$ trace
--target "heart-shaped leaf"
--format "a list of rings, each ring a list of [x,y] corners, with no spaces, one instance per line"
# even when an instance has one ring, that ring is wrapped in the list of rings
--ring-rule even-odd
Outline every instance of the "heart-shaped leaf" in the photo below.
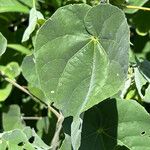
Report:
[[[108,4],[100,5],[92,8],[84,3],[80,5],[68,5],[57,10],[53,16],[47,21],[39,31],[36,38],[34,54],[35,60],[35,66],[40,86],[46,96],[49,103],[54,102],[56,106],[62,110],[65,116],[73,115],[73,116],[77,115],[103,100],[117,93],[122,85],[127,75],[128,61],[129,37],[129,29],[123,12],[116,7]]]

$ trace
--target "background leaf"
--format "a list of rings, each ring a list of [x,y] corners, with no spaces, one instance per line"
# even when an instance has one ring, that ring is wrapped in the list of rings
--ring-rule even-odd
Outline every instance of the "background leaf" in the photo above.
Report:
[[[28,40],[31,34],[35,29],[37,24],[37,21],[41,19],[44,20],[44,18],[42,14],[34,8],[33,7],[30,11],[29,18],[29,25],[25,31],[23,35],[22,42],[24,42]]]
[[[16,62],[9,62],[11,63],[7,64],[7,66],[2,70],[6,76],[7,76],[12,79],[13,79],[18,76],[19,76],[20,72],[21,72],[19,64]]]
[[[23,130],[17,129],[11,131],[5,132],[1,135],[1,142],[0,147],[2,143],[3,145],[4,146],[8,148],[8,150],[16,150],[14,149],[20,150],[24,149],[35,150],[35,149],[39,150],[43,149],[46,150],[50,150],[50,147],[48,146],[44,143],[43,142],[37,135],[34,130],[29,128],[29,127],[24,128]]]
[[[12,89],[12,85],[8,83],[4,82],[2,84],[1,82],[0,95],[0,102],[1,102],[7,99],[10,94]]]
[[[28,7],[26,7],[26,6],[21,4],[18,0],[10,0],[4,1],[6,0],[0,0],[0,13],[5,12],[17,12],[28,13],[29,11]]]
[[[9,131],[15,129],[23,129],[25,126],[23,123],[22,117],[20,111],[20,107],[17,105],[11,105],[7,111],[8,112],[4,112],[3,115],[3,127],[5,131]]]
[[[149,144],[150,140],[149,135],[150,135],[149,126],[150,120],[149,115],[140,104],[132,100],[128,101],[111,99],[112,100],[106,100],[95,106],[84,114],[83,127],[81,145],[80,150],[103,149],[115,149],[117,145],[123,145],[130,149],[134,149],[138,150],[143,149],[148,150],[149,148]]]
[[[11,62],[5,66],[0,66],[0,71],[6,76],[14,80],[18,75],[19,77],[19,75],[21,71],[19,66],[18,63],[14,62]],[[7,82],[8,81],[3,81],[3,79],[1,79],[0,82],[1,86],[0,87],[0,101],[3,101],[7,99],[10,94],[12,90],[12,84]]]
[[[72,150],[71,145],[71,137],[70,136],[66,134],[65,137],[65,138],[60,149],[61,150]]]
[[[5,52],[7,45],[7,41],[5,37],[0,33],[0,56]]]

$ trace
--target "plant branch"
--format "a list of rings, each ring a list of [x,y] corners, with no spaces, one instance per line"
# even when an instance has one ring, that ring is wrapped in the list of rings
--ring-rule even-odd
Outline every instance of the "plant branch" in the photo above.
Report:
[[[48,108],[49,110],[55,114],[58,119],[61,117],[61,114],[56,111],[53,107],[49,105]]]
[[[4,80],[10,83],[22,91],[28,95],[33,98],[33,96],[28,90],[24,88],[14,81],[6,77],[5,76]]]
[[[46,103],[34,95],[32,94],[26,89],[17,83],[13,80],[7,77],[4,73],[0,71],[0,76],[6,81],[10,83],[22,91],[28,95],[34,100],[37,102],[37,101],[40,102],[46,106],[49,110],[55,114],[58,119],[59,119],[61,115],[51,106]]]
[[[43,118],[41,117],[26,117],[22,116],[21,118],[24,120],[41,120]]]
[[[131,9],[135,9],[147,11],[150,11],[150,8],[146,7],[134,6],[130,5],[126,5],[125,8]]]
[[[56,126],[56,130],[53,138],[51,143],[52,149],[53,150],[57,150],[59,148],[60,144],[60,139],[59,141],[60,133],[62,128],[62,124],[64,120],[64,116],[60,113],[60,117],[58,119]]]

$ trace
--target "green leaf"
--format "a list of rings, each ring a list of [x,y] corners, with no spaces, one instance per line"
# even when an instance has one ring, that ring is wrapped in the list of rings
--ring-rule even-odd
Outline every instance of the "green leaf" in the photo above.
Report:
[[[71,137],[67,134],[65,134],[65,138],[63,142],[61,148],[60,146],[60,150],[72,150],[71,141]]]
[[[48,117],[43,117],[42,119],[38,120],[37,124],[37,128],[38,132],[37,132],[40,137],[42,137],[44,131],[44,134],[48,134],[49,130],[48,132],[49,128],[50,122]]]
[[[34,129],[29,128],[31,127],[28,127],[24,128],[23,132],[25,133],[27,138],[29,139],[33,137],[34,137],[34,139],[32,143],[33,146],[37,149],[41,150],[42,149],[46,150],[50,150],[50,147],[44,143],[40,137],[38,136],[34,130]]]
[[[81,133],[83,120],[81,118],[77,117],[78,118],[74,118],[72,123],[71,126],[71,140],[72,146],[74,150],[78,150],[80,146],[81,142]]]
[[[150,83],[150,61],[146,60],[145,60],[141,62],[139,67],[141,71],[141,72],[145,78],[146,78],[149,83]]]
[[[57,8],[61,6],[62,4],[62,0],[51,0],[52,5]]]
[[[40,86],[49,101],[49,103],[54,102],[56,107],[60,108],[63,112],[65,116],[77,115],[103,100],[116,94],[120,89],[127,75],[129,42],[129,29],[123,12],[119,9],[109,4],[99,5],[92,8],[84,3],[80,5],[68,5],[57,10],[54,14],[43,26],[39,31],[36,38],[34,55],[35,59],[35,68],[36,68]]]
[[[116,146],[119,145],[125,146],[129,149],[134,150],[139,150],[143,149],[145,150],[149,150],[150,137],[150,117],[149,115],[143,107],[135,101],[132,100],[128,101],[117,99],[119,100],[112,99],[110,100],[106,100],[100,103],[99,105],[95,106],[89,110],[84,114],[83,126],[82,135],[81,146],[79,150],[87,150],[102,149],[111,150],[116,149]]]
[[[38,81],[38,77],[36,71],[35,64],[35,60],[33,56],[34,55],[29,55],[31,56],[26,56],[23,61],[21,66],[22,70],[22,72],[27,81],[33,86],[37,87],[41,86],[37,83],[40,83]]]
[[[8,111],[3,113],[3,127],[5,131],[9,131],[17,128],[19,129],[23,129],[24,127],[23,121],[21,115],[20,111],[20,107],[17,105],[12,105],[10,106]]]
[[[26,6],[21,4],[18,0],[6,0],[8,1],[4,0],[0,0],[0,13],[7,12],[17,12],[28,13],[29,11],[28,7],[26,7]]]
[[[150,85],[149,85],[145,92],[144,101],[145,102],[150,103]]]
[[[1,85],[0,90],[0,102],[1,102],[7,99],[10,94],[12,89],[12,85],[6,82],[0,82]]]
[[[22,42],[23,42],[27,41],[32,33],[35,29],[37,24],[37,21],[40,19],[44,19],[43,15],[38,11],[34,8],[33,7],[30,11],[29,20],[29,25],[26,29],[23,35]]]
[[[2,70],[6,76],[7,76],[12,79],[13,79],[18,76],[19,76],[20,72],[21,72],[19,64],[16,62],[11,62],[8,64],[7,65],[4,69],[5,70]]]
[[[19,75],[21,71],[18,63],[16,62],[11,62],[5,66],[0,66],[0,70],[2,73],[10,78],[14,79],[15,77],[19,76]]]
[[[22,64],[21,69],[22,67],[22,72],[27,81],[30,83],[28,86],[29,91],[34,95],[40,99],[44,101],[46,101],[45,95],[44,94],[42,90],[41,91],[41,86],[39,84],[38,77],[36,71],[35,64],[35,60],[33,56],[34,55],[29,55],[31,56],[26,56],[23,61]]]
[[[32,8],[33,6],[33,0],[19,0],[20,2]],[[41,1],[39,0],[35,0],[36,5],[38,5],[38,1]]]
[[[55,129],[57,121],[57,119],[54,115],[50,115],[50,116],[43,117],[42,119],[38,120],[37,125],[36,123],[37,133],[41,138],[42,136],[42,138],[46,143],[50,145],[52,140],[55,133]]]
[[[135,80],[136,87],[141,98],[144,98],[144,94],[143,96],[142,91],[143,84],[144,86],[147,82],[147,81],[143,76],[138,68],[134,68],[134,74],[135,78],[134,76]]]
[[[0,33],[0,56],[5,52],[7,45],[7,41],[5,37]]]
[[[135,71],[135,80],[136,86],[140,95],[142,98],[144,102],[150,102],[150,93],[149,95],[150,91],[150,70],[149,72],[150,68],[150,62],[147,60],[145,60],[141,62],[138,62],[139,67],[134,69]],[[147,87],[144,88],[144,94],[141,93],[143,86],[143,85],[147,85],[145,84],[149,83]]]
[[[10,78],[13,79],[19,75],[21,71],[19,66],[18,63],[14,62],[11,62],[5,66],[0,66],[0,71],[5,75]],[[0,87],[0,101],[3,101],[7,99],[10,94],[12,89],[12,85],[11,84],[7,82],[2,80],[3,81],[0,81],[1,86]]]
[[[21,144],[19,143],[24,143],[21,145],[25,145],[23,144],[25,143],[29,144],[25,134],[20,130],[18,129],[14,129],[16,130],[13,130],[9,132],[4,132],[2,135],[2,139],[1,137],[2,145],[6,140],[8,150],[14,150],[16,149],[21,150],[22,148],[22,146],[18,146]],[[30,149],[33,150],[33,149],[34,148]]]
[[[32,86],[33,85],[28,85],[28,89],[30,92],[41,100],[46,102],[46,99],[44,94],[42,90],[38,87]]]
[[[27,55],[31,55],[32,53],[29,49],[19,44],[8,44],[7,47],[15,50],[22,53],[23,54]]]
[[[1,143],[0,142],[0,147],[2,147],[2,145],[8,148],[8,150],[21,150],[25,149],[30,150],[35,150],[35,149],[39,150],[43,149],[41,150],[50,150],[51,148],[44,143],[38,136],[33,129],[31,129],[28,127],[24,128],[23,130],[17,129],[12,130],[7,132],[2,133],[0,137]]]
[[[2,150],[6,150],[7,146],[6,142],[4,140],[0,145],[0,149]],[[1,136],[1,135],[0,134],[0,136]]]

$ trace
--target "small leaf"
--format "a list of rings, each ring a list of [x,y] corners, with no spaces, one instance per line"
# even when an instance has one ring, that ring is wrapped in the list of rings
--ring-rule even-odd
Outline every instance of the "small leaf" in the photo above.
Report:
[[[0,56],[5,52],[7,45],[7,41],[5,37],[0,33]]]
[[[29,20],[29,24],[23,35],[22,42],[23,42],[27,41],[34,30],[35,30],[38,19],[44,19],[43,15],[38,11],[34,8],[33,7],[30,11]]]
[[[0,102],[1,102],[7,99],[10,94],[12,89],[12,85],[8,83],[4,82],[0,82],[1,86],[0,91]]]
[[[150,84],[147,89],[145,91],[144,102],[150,103]]]
[[[3,71],[5,75],[12,79],[13,79],[18,76],[19,76],[20,72],[21,72],[19,64],[16,62],[10,62],[5,68]]]
[[[20,108],[18,105],[12,105],[10,106],[8,111],[3,113],[3,127],[5,131],[9,131],[15,129],[23,129],[24,127],[24,125],[21,117]]]
[[[5,75],[10,78],[13,79],[19,75],[21,71],[19,66],[18,63],[14,62],[10,62],[8,65],[4,66],[0,66],[0,71],[4,73],[4,75]],[[0,81],[1,86],[0,89],[0,101],[3,101],[7,99],[11,92],[12,88],[12,84],[11,84],[7,82],[2,80],[3,81]]]
[[[81,133],[83,120],[79,117],[75,117],[77,118],[74,118],[72,123],[71,126],[71,141],[73,149],[75,150],[79,149],[81,142]],[[68,136],[67,138],[69,138]]]
[[[30,141],[34,147],[38,149],[39,148],[46,150],[49,150],[51,148],[49,146],[45,144],[42,140],[36,133],[33,128],[32,130],[30,127],[25,127],[27,128],[24,128],[23,132],[25,133],[27,138],[30,139],[33,137],[32,141]]]
[[[65,134],[65,138],[63,142],[61,148],[60,146],[60,150],[72,150],[71,141],[71,137],[67,134]]]
[[[144,96],[141,91],[142,91],[143,84],[144,86],[147,82],[147,81],[144,77],[140,72],[138,68],[134,68],[134,72],[135,80],[136,87],[140,96],[142,97],[140,98],[144,98]]]
[[[7,145],[8,150],[24,150],[22,149],[31,150],[36,150],[34,149],[41,150],[50,150],[51,148],[42,141],[39,136],[35,133],[34,129],[32,129],[28,127],[27,127],[22,130],[18,129],[10,130],[12,131],[4,132],[2,133],[0,139],[1,139],[0,148],[1,146],[1,145],[5,145],[5,148]],[[31,142],[31,138],[33,137],[33,139]]]

